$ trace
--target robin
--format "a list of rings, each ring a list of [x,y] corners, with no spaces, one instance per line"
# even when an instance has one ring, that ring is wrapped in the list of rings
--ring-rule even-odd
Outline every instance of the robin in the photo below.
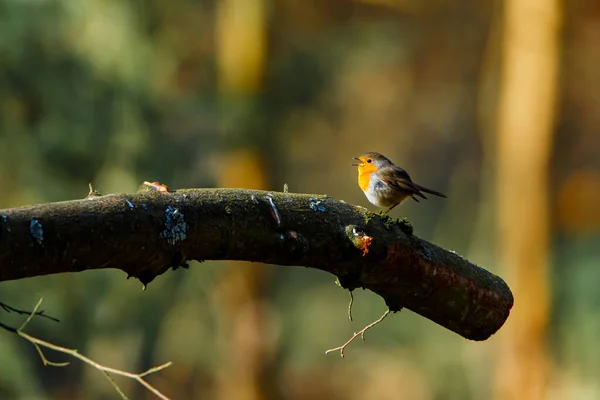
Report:
[[[360,163],[351,165],[358,167],[358,185],[363,191],[370,203],[378,207],[387,208],[385,212],[386,214],[409,197],[418,202],[417,196],[427,200],[427,198],[422,192],[445,198],[444,194],[424,187],[417,184],[412,181],[408,173],[381,154],[376,152],[368,152],[355,159]]]

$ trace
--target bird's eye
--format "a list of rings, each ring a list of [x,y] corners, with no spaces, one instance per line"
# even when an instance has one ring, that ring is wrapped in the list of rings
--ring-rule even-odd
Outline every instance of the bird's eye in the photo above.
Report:
[[[372,159],[368,159],[367,162],[367,163],[371,163],[372,161]]]

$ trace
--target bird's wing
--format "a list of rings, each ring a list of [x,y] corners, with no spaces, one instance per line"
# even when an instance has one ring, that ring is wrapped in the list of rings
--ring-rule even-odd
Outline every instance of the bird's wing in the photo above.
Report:
[[[394,167],[384,168],[379,170],[378,173],[383,180],[396,189],[405,192],[409,195],[416,195],[426,199],[427,197],[422,193],[417,185],[413,183],[410,177],[406,171],[399,167],[393,166]]]

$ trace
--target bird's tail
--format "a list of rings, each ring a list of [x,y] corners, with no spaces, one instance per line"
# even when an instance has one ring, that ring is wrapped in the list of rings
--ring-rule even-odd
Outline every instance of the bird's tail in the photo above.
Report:
[[[420,191],[434,195],[441,197],[446,198],[447,196],[440,192],[418,185],[415,184],[415,185]]]

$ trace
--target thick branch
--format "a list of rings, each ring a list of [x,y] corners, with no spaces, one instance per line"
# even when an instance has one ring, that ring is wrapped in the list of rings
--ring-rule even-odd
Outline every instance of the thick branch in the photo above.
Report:
[[[507,318],[513,303],[512,293],[503,280],[453,253],[413,236],[410,227],[406,224],[324,196],[257,191],[241,189],[189,189],[163,194],[152,192],[101,196],[88,199],[0,210],[0,282],[48,274],[106,268],[118,268],[146,284],[172,267],[184,266],[186,260],[241,260],[316,268],[337,275],[342,286],[351,290],[362,287],[380,295],[393,312],[405,307],[469,339],[485,340],[499,329]]]

